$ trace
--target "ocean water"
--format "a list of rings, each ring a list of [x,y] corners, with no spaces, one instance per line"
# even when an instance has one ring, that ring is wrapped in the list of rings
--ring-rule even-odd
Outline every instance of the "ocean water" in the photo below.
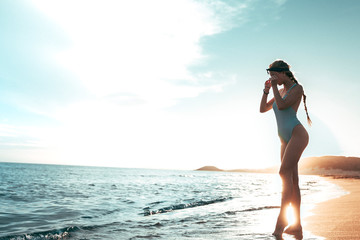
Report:
[[[0,163],[0,239],[32,240],[51,239],[179,239],[276,239],[271,236],[279,210],[281,191],[281,182],[276,174],[266,174],[165,170],[110,168],[28,164]],[[317,176],[300,176],[300,184],[303,200],[302,207],[304,216],[308,214],[315,201],[319,201],[343,194],[341,189]],[[322,239],[304,230],[304,239]],[[284,239],[296,239],[291,236],[284,234]]]

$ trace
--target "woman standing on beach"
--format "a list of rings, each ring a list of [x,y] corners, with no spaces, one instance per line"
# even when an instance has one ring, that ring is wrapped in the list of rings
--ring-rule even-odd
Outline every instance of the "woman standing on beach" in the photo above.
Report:
[[[303,87],[299,84],[290,70],[290,66],[285,62],[281,60],[277,60],[270,65],[267,71],[270,76],[269,80],[266,81],[260,106],[260,112],[263,113],[273,109],[276,117],[279,135],[281,143],[281,165],[279,173],[282,180],[283,188],[282,192],[281,207],[273,235],[277,236],[281,236],[288,224],[286,216],[286,209],[290,204],[294,208],[295,216],[295,223],[284,231],[290,234],[298,235],[302,234],[302,229],[300,215],[300,211],[301,197],[298,182],[298,163],[301,156],[309,141],[309,137],[307,132],[296,116],[297,111],[303,97],[305,108],[309,125],[311,125],[311,121],[308,114],[306,104],[306,97],[304,94]],[[270,101],[266,101],[271,87],[275,96]],[[283,85],[283,88],[279,90],[278,86]]]

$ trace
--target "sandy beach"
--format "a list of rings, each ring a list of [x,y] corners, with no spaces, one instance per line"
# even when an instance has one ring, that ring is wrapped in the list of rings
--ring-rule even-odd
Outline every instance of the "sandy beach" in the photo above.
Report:
[[[311,211],[314,215],[310,216],[305,219],[306,224],[305,229],[316,235],[324,237],[328,240],[355,240],[360,239],[360,203],[359,205],[360,197],[360,179],[341,179],[325,178],[328,180],[340,186],[350,193],[338,198],[329,200],[316,205],[314,209]]]

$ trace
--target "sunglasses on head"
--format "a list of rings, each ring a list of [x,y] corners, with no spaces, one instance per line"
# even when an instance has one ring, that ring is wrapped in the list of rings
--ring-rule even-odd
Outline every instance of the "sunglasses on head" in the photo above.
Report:
[[[273,67],[266,69],[266,70],[269,75],[270,73],[271,72],[280,72],[289,71],[289,69],[287,68],[282,68]]]

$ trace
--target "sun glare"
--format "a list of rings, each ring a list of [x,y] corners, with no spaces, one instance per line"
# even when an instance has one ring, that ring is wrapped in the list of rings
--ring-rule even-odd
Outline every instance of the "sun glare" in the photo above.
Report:
[[[287,208],[286,213],[287,211],[287,218],[289,225],[291,225],[295,224],[295,220],[294,209],[291,205]]]

